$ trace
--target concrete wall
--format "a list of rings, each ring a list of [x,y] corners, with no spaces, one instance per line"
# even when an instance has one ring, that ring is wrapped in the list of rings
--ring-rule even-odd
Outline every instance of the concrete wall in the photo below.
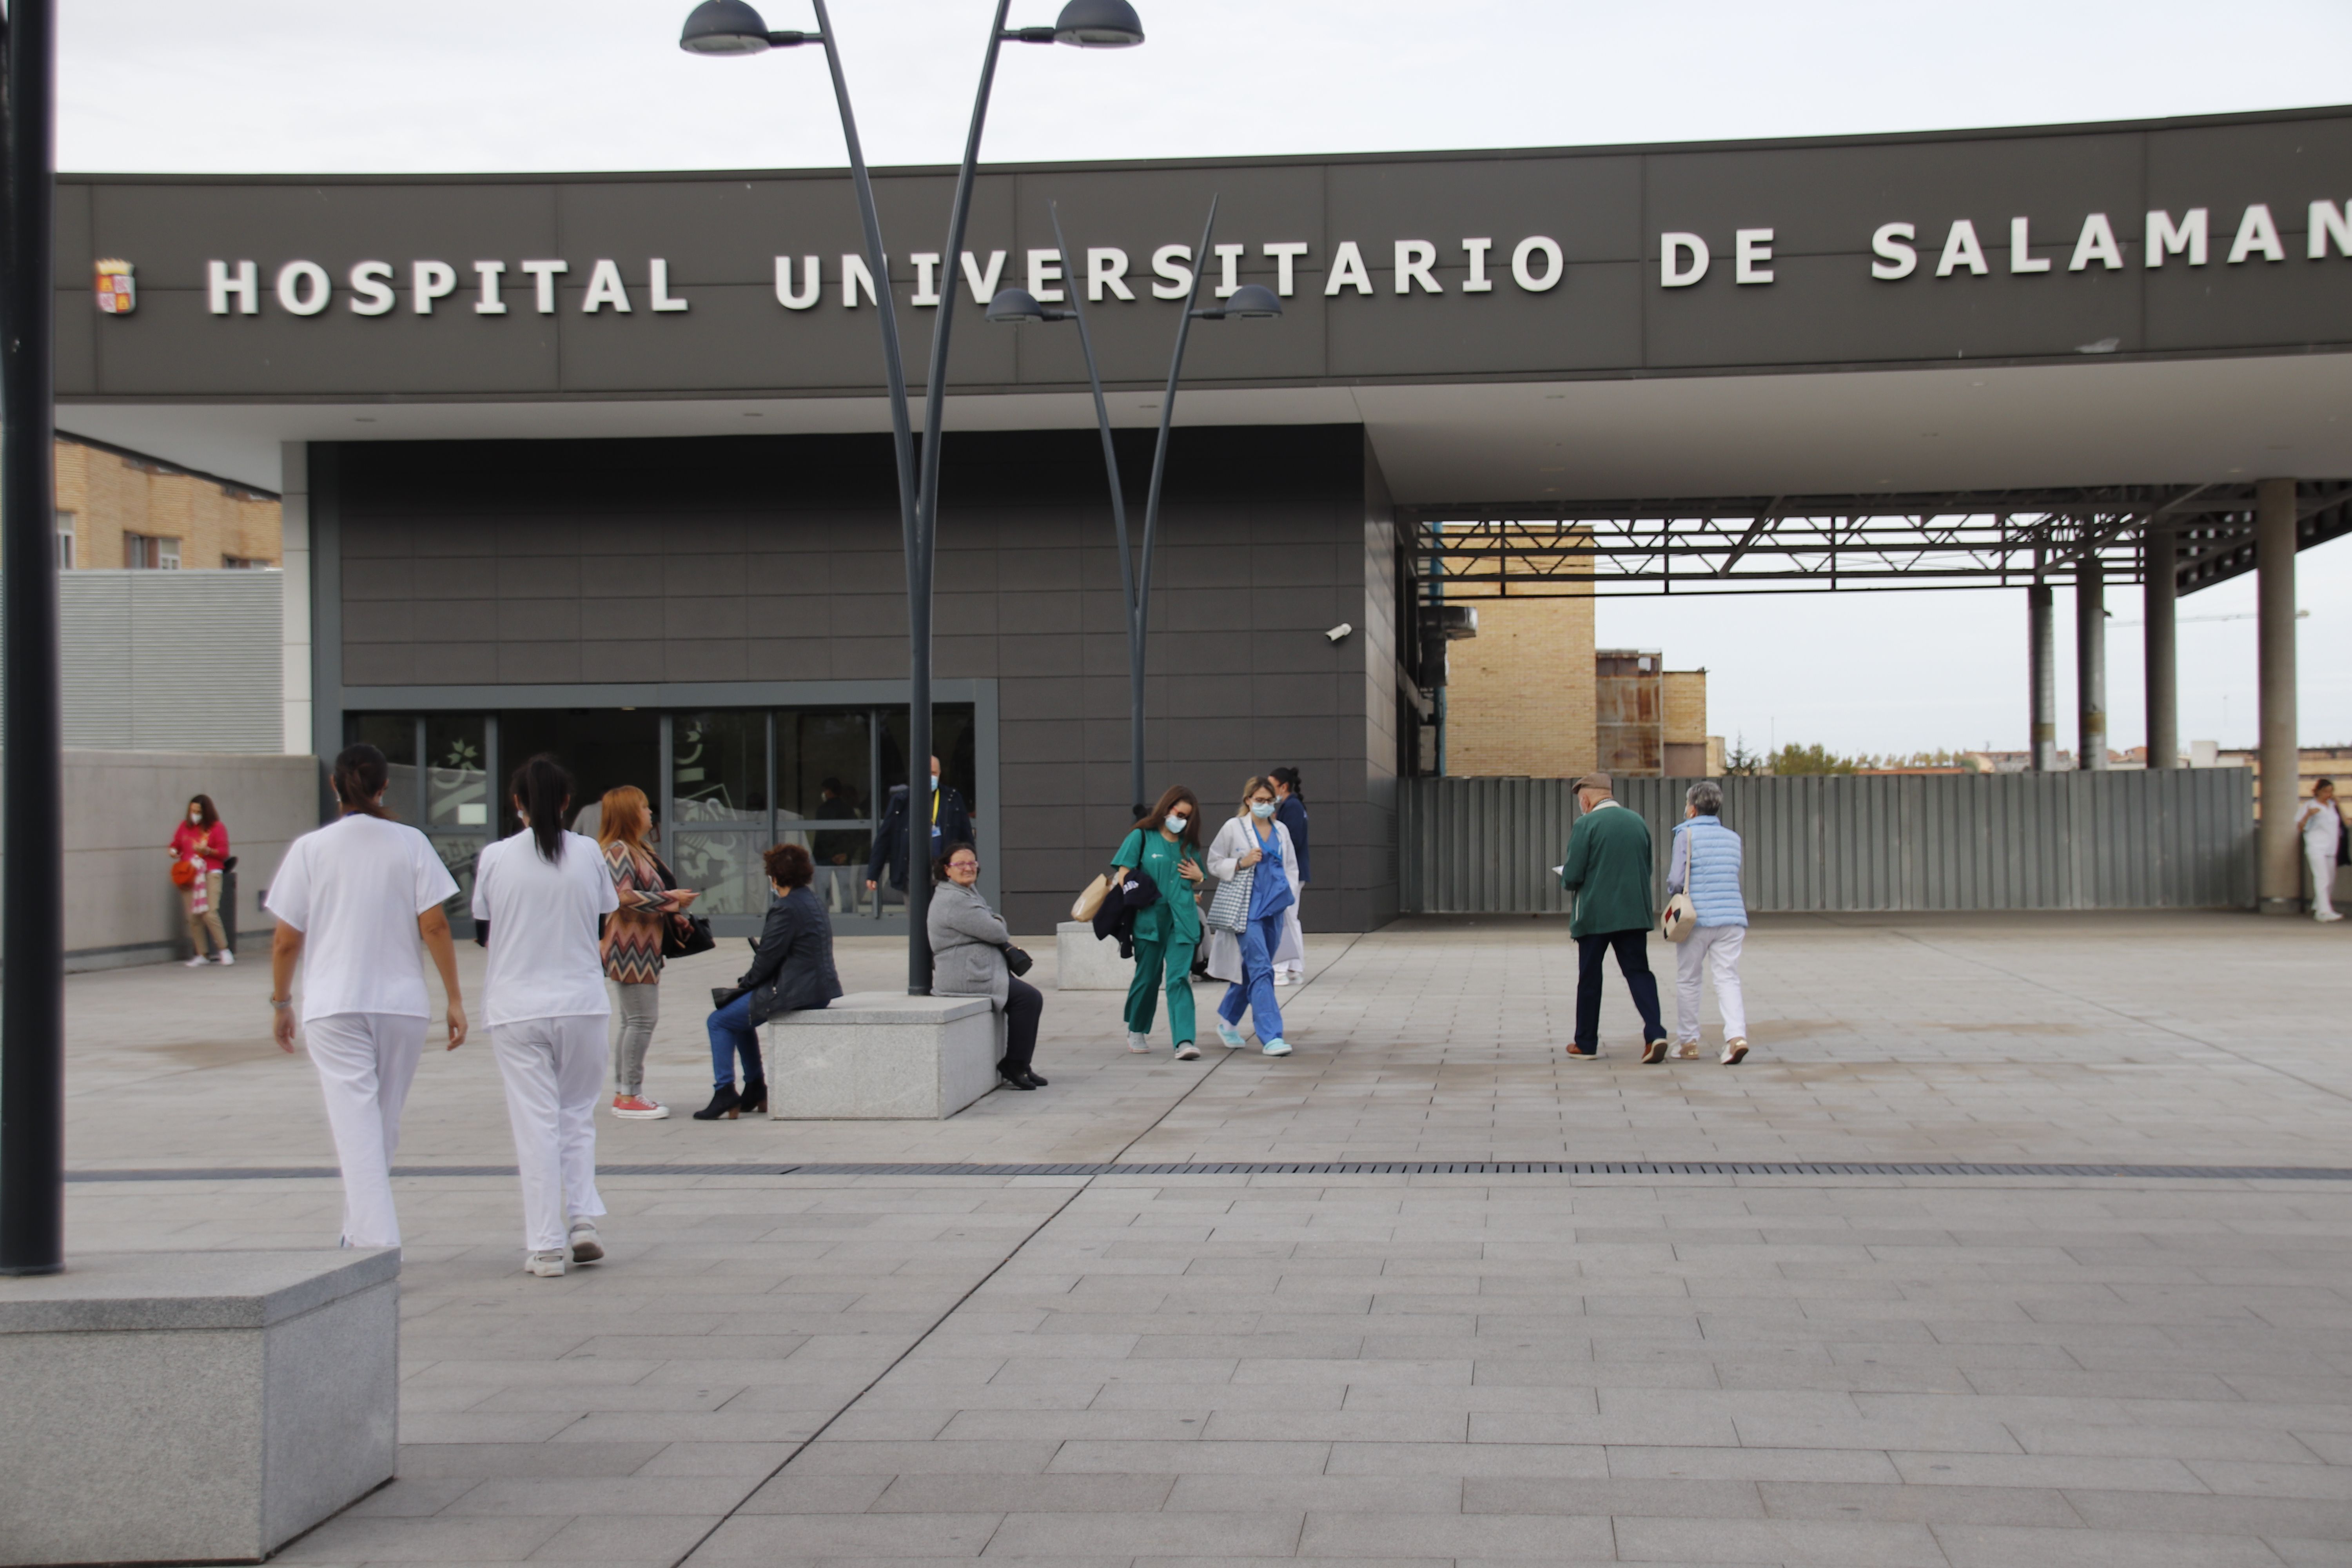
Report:
[[[240,952],[258,952],[271,923],[258,901],[290,840],[320,825],[320,764],[310,756],[68,750],[64,754],[65,877],[61,907],[68,972],[154,963],[187,954],[178,892],[169,880],[168,842],[192,795],[210,795],[228,829],[232,853],[238,857],[239,892],[236,908]]]

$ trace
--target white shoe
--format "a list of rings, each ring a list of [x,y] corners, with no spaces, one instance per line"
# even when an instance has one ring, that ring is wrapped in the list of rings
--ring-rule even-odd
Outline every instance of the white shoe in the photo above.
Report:
[[[1278,973],[1274,976],[1274,984],[1277,986],[1290,986],[1297,984],[1300,978],[1297,973]]]
[[[567,1234],[572,1262],[584,1264],[601,1260],[605,1255],[593,1220],[583,1218],[573,1220]]]
[[[1737,1065],[1743,1060],[1748,1050],[1748,1044],[1744,1037],[1727,1039],[1723,1052],[1719,1059],[1722,1065]]]
[[[1201,1055],[1199,1049],[1191,1042],[1185,1042],[1174,1047],[1174,1059],[1181,1061],[1189,1061],[1200,1059]]]
[[[1673,1053],[1677,1059],[1698,1059],[1701,1054],[1699,1043],[1694,1040],[1679,1043]]]
[[[566,1272],[566,1259],[562,1251],[535,1251],[527,1258],[526,1270],[533,1276],[542,1278],[561,1278]]]
[[[1285,1057],[1291,1054],[1291,1047],[1282,1038],[1278,1037],[1263,1042],[1262,1052],[1265,1057]]]
[[[1221,1042],[1229,1049],[1244,1049],[1247,1043],[1244,1036],[1221,1020],[1217,1025],[1217,1030]]]
[[[2345,917],[2339,912],[2328,911],[2315,914],[2315,919],[2321,923],[2327,923],[2341,920]]]
[[[1136,1054],[1147,1054],[1150,1047],[1150,1037],[1145,1034],[1130,1031],[1126,1035],[1126,1047],[1129,1052]]]
[[[193,969],[205,966],[211,962],[204,953],[199,952],[194,957],[185,963],[184,966]]]
[[[236,961],[232,951],[224,949],[217,955],[215,961],[222,966],[233,966]]]

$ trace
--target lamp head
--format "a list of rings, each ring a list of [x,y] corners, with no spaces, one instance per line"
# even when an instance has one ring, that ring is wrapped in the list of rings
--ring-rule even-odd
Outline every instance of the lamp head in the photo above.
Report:
[[[1137,13],[1128,0],[1068,0],[1058,16],[1054,31],[1055,41],[1085,47],[1123,47],[1139,45],[1144,41],[1144,32]]]
[[[1027,290],[1015,287],[1003,289],[993,296],[986,310],[986,320],[992,322],[1017,322],[1049,320],[1044,306]]]
[[[1255,319],[1278,317],[1284,313],[1278,296],[1263,285],[1251,284],[1241,287],[1223,302],[1223,311],[1225,316]]]
[[[688,52],[708,55],[746,55],[762,52],[771,47],[769,31],[759,13],[744,0],[703,0],[688,16],[679,37],[680,47]]]

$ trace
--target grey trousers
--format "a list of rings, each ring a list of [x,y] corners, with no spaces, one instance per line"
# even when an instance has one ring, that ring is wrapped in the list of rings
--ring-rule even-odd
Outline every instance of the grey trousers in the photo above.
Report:
[[[616,1094],[634,1097],[642,1090],[644,1064],[658,1014],[658,984],[607,984],[608,993],[614,999],[613,1019],[616,1033],[614,1054]]]

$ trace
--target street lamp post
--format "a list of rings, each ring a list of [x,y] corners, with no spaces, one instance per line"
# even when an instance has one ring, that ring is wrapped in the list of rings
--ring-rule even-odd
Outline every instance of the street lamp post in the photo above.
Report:
[[[748,55],[809,43],[824,45],[846,143],[881,325],[905,547],[910,652],[908,831],[908,993],[928,994],[932,969],[925,926],[930,883],[919,866],[918,826],[926,815],[915,784],[925,776],[933,745],[931,704],[932,604],[945,375],[955,296],[954,277],[961,249],[979,149],[1000,47],[1005,41],[1102,47],[1129,47],[1143,42],[1141,25],[1129,0],[1068,0],[1054,26],[1005,27],[1010,0],[997,0],[968,135],[952,202],[926,393],[927,409],[919,463],[912,447],[911,423],[891,283],[874,198],[824,0],[812,0],[819,31],[770,31],[757,11],[743,0],[701,0],[681,32],[680,47],[702,55]]]
[[[1145,685],[1150,598],[1158,518],[1173,406],[1192,322],[1195,320],[1264,319],[1283,314],[1278,297],[1262,285],[1244,285],[1222,303],[1202,309],[1197,305],[1201,276],[1209,258],[1217,203],[1213,197],[1179,322],[1160,411],[1161,415],[1148,490],[1139,563],[1130,546],[1123,489],[1099,370],[1084,310],[1084,288],[1076,281],[1055,203],[1047,204],[1065,278],[1071,279],[1069,310],[1049,310],[1024,289],[1002,289],[990,303],[988,320],[1000,322],[1076,321],[1090,384],[1108,479],[1116,542],[1118,550],[1129,652],[1131,793],[1138,819],[1151,809],[1146,777]]]

